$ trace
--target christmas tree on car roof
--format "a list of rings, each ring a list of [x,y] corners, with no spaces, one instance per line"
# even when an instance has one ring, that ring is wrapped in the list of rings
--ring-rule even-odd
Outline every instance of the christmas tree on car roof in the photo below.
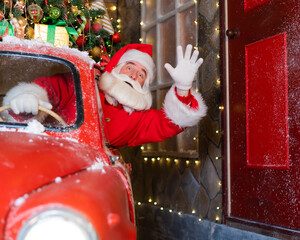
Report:
[[[114,53],[122,47],[120,35],[117,31],[118,22],[111,22],[105,9],[105,5],[103,0],[90,1],[86,0],[2,0],[0,3],[0,38],[7,35],[11,35],[23,39],[41,39],[42,41],[49,42],[58,48],[64,45],[84,51],[88,51],[91,58],[98,62],[107,62]]]

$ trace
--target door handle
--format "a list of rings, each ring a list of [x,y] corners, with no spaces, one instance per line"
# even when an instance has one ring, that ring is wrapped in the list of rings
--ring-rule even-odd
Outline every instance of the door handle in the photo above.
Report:
[[[234,28],[236,29],[228,29],[226,32],[226,34],[229,39],[233,39],[239,37],[240,33],[238,28]]]

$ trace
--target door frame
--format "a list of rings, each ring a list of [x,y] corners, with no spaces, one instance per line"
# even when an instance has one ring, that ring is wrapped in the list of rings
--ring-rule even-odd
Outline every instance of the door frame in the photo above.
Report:
[[[229,97],[229,54],[228,39],[226,35],[226,31],[228,28],[228,2],[231,0],[219,1],[220,7],[220,57],[221,63],[220,72],[220,76],[222,92],[222,102],[223,110],[221,114],[223,134],[222,165],[222,175],[223,207],[224,224],[232,227],[273,237],[276,237],[286,239],[291,239],[295,236],[300,238],[300,231],[276,226],[237,217],[231,215],[231,199],[230,157],[230,130]]]

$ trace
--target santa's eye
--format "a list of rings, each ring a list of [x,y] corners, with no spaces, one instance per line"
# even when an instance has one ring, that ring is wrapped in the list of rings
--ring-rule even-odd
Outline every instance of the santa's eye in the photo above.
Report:
[[[127,66],[127,70],[130,71],[131,71],[132,68],[129,66]]]

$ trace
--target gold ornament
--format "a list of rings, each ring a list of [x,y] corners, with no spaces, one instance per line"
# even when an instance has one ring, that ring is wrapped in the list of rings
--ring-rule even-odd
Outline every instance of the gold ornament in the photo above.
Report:
[[[71,9],[72,14],[73,13],[77,11],[78,11],[78,7],[76,6],[72,6]]]
[[[25,6],[25,1],[23,0],[18,0],[19,4],[22,4],[20,5]]]
[[[18,20],[19,26],[21,27],[25,27],[27,24],[27,19],[21,16]]]
[[[34,29],[32,27],[28,27],[26,33],[26,38],[29,39],[33,39],[34,37]]]
[[[100,57],[101,48],[97,46],[95,46],[91,51],[91,55],[94,57]]]
[[[4,2],[6,5],[10,5],[11,1],[12,0],[4,0]]]

